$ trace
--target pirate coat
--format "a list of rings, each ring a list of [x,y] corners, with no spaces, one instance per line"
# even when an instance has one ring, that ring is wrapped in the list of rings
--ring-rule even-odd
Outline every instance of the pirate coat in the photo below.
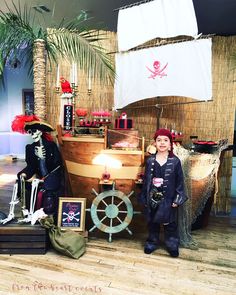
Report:
[[[163,195],[163,199],[155,210],[155,213],[150,206],[150,194],[152,186],[152,180],[154,176],[154,167],[156,159],[156,155],[151,155],[147,160],[146,164],[144,180],[140,197],[140,201],[145,207],[145,212],[148,222],[151,221],[157,223],[170,223],[176,221],[177,209],[172,207],[172,203],[176,203],[178,206],[183,204],[187,200],[187,196],[185,192],[184,186],[184,182],[183,173],[180,160],[175,155],[172,157],[169,156],[167,160],[163,180],[163,189],[162,191]]]
[[[45,165],[48,175],[44,182],[45,189],[52,190],[56,190],[60,187],[62,168],[62,163],[60,153],[57,146],[55,142],[46,140],[47,139],[42,139],[43,143],[46,153],[45,161]],[[26,179],[29,179],[35,175],[39,178],[41,178],[46,175],[43,175],[40,166],[40,159],[35,154],[35,148],[39,143],[34,143],[26,145],[26,162],[27,166],[23,170],[18,173],[18,178],[22,173],[26,173]],[[55,172],[51,172],[59,166],[60,166]]]

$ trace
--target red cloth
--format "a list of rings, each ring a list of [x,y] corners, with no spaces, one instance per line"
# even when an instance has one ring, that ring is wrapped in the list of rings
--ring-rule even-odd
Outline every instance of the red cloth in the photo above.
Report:
[[[159,129],[155,132],[154,137],[154,139],[155,141],[158,136],[167,136],[170,140],[172,144],[173,138],[172,140],[172,135],[170,131],[166,129]]]
[[[41,190],[40,190],[37,195],[36,203],[35,208],[35,210],[39,210],[38,209],[42,208],[43,198],[43,192],[45,191]]]

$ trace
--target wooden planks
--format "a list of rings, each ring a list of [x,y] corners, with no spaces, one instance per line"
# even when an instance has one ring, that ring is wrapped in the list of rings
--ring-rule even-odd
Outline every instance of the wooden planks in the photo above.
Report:
[[[230,295],[235,294],[236,286],[236,218],[224,217],[220,218],[211,216],[207,227],[193,232],[193,237],[199,248],[195,250],[180,248],[180,257],[176,259],[170,258],[163,246],[150,255],[143,254],[143,248],[147,233],[133,232],[132,237],[125,231],[113,236],[113,243],[108,243],[106,234],[98,231],[90,232],[85,254],[77,261],[57,253],[50,248],[45,255],[0,255],[0,295],[14,294],[23,295],[28,294],[47,295],[58,294],[56,295],[78,294],[89,295],[93,294],[112,295],[201,295]],[[2,194],[0,189],[0,202],[5,201],[9,202],[9,198]],[[136,215],[133,222],[144,216]],[[83,195],[82,190],[79,196]],[[15,167],[17,172],[19,168]]]
[[[127,239],[114,236],[113,242],[109,244],[105,238],[90,237],[87,245],[86,252],[78,261],[61,255],[51,249],[44,255],[16,255],[10,256],[0,255],[1,287],[2,294],[24,294],[28,293],[44,295],[49,294],[78,294],[89,295],[93,294],[112,295],[156,295],[160,294],[171,295],[207,294],[212,295],[234,295],[236,270],[235,263],[236,259],[235,242],[235,223],[222,218],[211,219],[209,227],[195,232],[195,238],[199,245],[199,250],[180,248],[180,258],[172,259],[162,247],[150,255],[143,254],[144,235],[136,235]],[[59,291],[52,291],[52,286]],[[227,238],[227,245],[224,243]]]
[[[0,254],[45,254],[47,250],[48,243],[48,239],[46,230],[39,225],[32,226],[29,224],[10,223],[5,225],[0,226]]]

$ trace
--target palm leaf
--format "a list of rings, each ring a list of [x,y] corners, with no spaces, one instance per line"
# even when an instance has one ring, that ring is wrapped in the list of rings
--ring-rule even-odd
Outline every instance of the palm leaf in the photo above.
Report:
[[[99,44],[100,41],[104,40],[104,35],[95,30],[90,30],[84,26],[84,21],[79,17],[67,23],[62,22],[63,27],[56,29],[54,28],[50,30],[45,29],[41,26],[37,26],[35,20],[35,13],[25,5],[22,9],[20,5],[16,6],[13,1],[13,8],[11,8],[6,4],[8,11],[7,13],[0,10],[0,48],[5,56],[5,62],[1,60],[0,75],[7,60],[12,55],[17,56],[22,59],[21,62],[27,62],[30,68],[30,73],[32,73],[33,62],[31,50],[33,50],[33,45],[36,39],[43,39],[45,43],[45,48],[49,63],[56,62],[58,57],[62,56],[68,58],[68,60],[78,62],[81,68],[87,71],[91,70],[93,72],[93,76],[102,80],[114,80],[114,70],[110,58]]]
[[[21,63],[26,63],[29,68],[29,76],[34,75],[34,83],[35,105],[37,105],[36,113],[42,118],[45,116],[45,106],[46,92],[41,89],[46,89],[46,76],[44,75],[46,60],[50,63],[55,62],[61,57],[66,58],[71,62],[77,62],[84,71],[92,73],[94,78],[98,78],[102,81],[109,81],[113,82],[115,77],[113,66],[111,61],[105,50],[101,47],[101,41],[104,40],[104,35],[95,30],[89,30],[85,28],[83,20],[79,17],[67,23],[62,22],[60,27],[55,26],[50,29],[45,28],[36,21],[36,14],[25,4],[22,9],[19,2],[18,6],[12,2],[13,9],[6,4],[8,10],[7,14],[0,9],[0,80],[3,75],[3,71],[6,64],[12,57],[20,59]],[[44,55],[41,49],[46,50]],[[47,55],[47,59],[43,58]],[[37,86],[42,85],[42,87]]]
[[[96,31],[88,32],[89,31],[80,32],[77,30],[70,30],[63,28],[57,30],[53,28],[48,36],[48,41],[50,40],[55,46],[60,56],[68,58],[71,62],[75,61],[79,63],[81,69],[84,69],[85,71],[92,70],[93,76],[101,80],[112,79],[114,78],[114,71],[109,57],[106,53],[104,49],[99,45],[101,39]]]

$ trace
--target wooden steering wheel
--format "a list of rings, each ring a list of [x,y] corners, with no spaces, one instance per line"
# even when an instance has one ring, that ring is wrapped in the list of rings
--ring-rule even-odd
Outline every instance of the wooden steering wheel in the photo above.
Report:
[[[109,234],[109,242],[112,242],[112,234],[117,233],[125,229],[126,229],[131,236],[132,234],[128,227],[132,219],[134,213],[132,204],[129,198],[134,192],[133,190],[127,197],[123,192],[114,189],[114,186],[112,190],[105,191],[99,194],[93,189],[93,191],[96,195],[96,197],[93,201],[90,211],[91,217],[93,221],[94,225],[89,231],[90,232],[97,228],[104,232]]]

